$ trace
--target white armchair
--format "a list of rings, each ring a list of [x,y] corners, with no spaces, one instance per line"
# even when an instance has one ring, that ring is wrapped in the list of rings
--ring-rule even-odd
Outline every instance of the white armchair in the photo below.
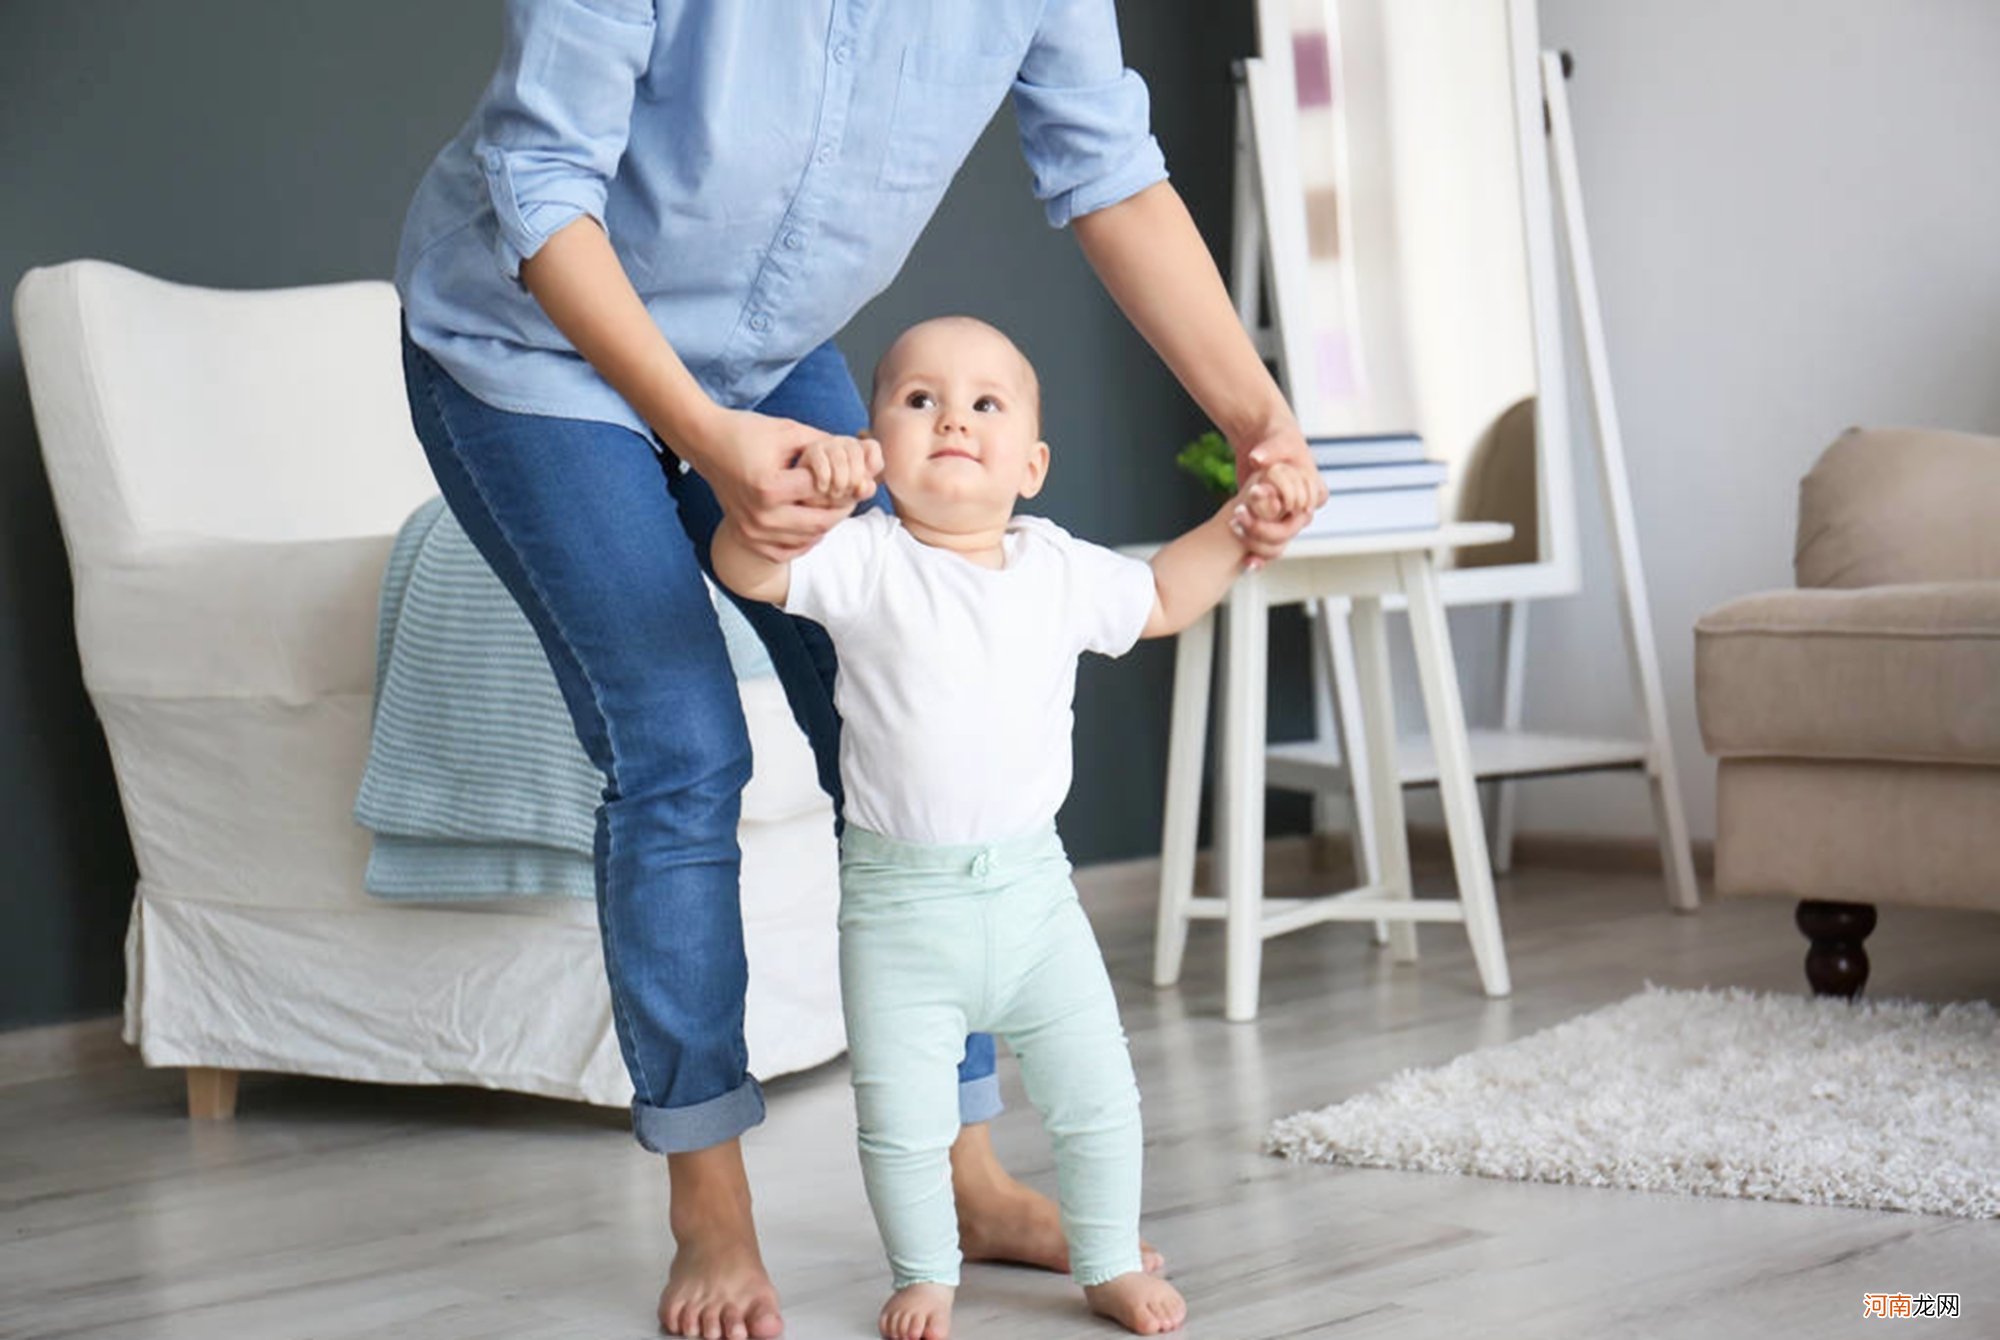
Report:
[[[226,292],[171,284],[100,261],[30,270],[15,291],[15,313],[43,453],[73,573],[83,679],[105,730],[140,874],[127,941],[126,1035],[149,1065],[187,1067],[194,1114],[229,1116],[240,1070],[282,1071],[386,1082],[472,1084],[622,1106],[632,1097],[613,1032],[593,908],[581,900],[553,897],[435,906],[385,905],[362,892],[368,837],[350,817],[369,742],[377,594],[395,530],[436,487],[408,420],[399,362],[397,298],[385,282],[255,292]],[[742,683],[757,769],[743,804],[744,916],[751,975],[747,1026],[752,1068],[761,1078],[818,1064],[842,1050],[835,947],[836,865],[829,807],[776,679]]]

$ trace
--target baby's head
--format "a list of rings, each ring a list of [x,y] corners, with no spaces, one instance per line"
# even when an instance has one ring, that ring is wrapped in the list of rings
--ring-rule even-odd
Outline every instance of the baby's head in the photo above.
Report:
[[[1037,375],[1021,351],[1000,331],[972,317],[948,316],[919,323],[898,337],[876,367],[871,398],[871,434],[880,442],[884,464],[882,479],[902,515],[946,530],[963,531],[1005,524],[1017,499],[1036,496],[1045,480],[1050,452],[1040,437],[1040,396]]]

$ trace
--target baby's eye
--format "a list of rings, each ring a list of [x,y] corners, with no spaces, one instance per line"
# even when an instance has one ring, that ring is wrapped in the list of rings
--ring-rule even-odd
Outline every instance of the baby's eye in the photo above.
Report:
[[[1002,407],[1000,401],[992,395],[984,395],[975,400],[973,407],[976,412],[987,413],[1000,411]]]
[[[920,410],[932,408],[936,402],[928,391],[917,390],[909,393],[906,397],[906,405],[910,408]]]

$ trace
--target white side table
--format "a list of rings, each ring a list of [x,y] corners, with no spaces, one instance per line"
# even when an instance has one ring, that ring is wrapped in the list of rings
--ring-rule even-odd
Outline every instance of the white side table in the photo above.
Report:
[[[1396,961],[1415,961],[1418,921],[1463,922],[1487,996],[1504,997],[1510,986],[1457,679],[1436,578],[1436,555],[1443,550],[1502,541],[1512,534],[1508,524],[1476,522],[1423,530],[1297,541],[1282,559],[1238,579],[1225,603],[1225,695],[1218,732],[1220,896],[1195,897],[1193,879],[1205,737],[1214,658],[1215,615],[1209,614],[1178,636],[1171,726],[1154,981],[1163,987],[1178,981],[1190,919],[1226,921],[1226,1018],[1244,1022],[1256,1017],[1263,939],[1327,920],[1385,922]],[[1364,737],[1354,781],[1366,788],[1379,876],[1359,888],[1307,898],[1263,897],[1268,608],[1332,597],[1349,598]],[[1458,886],[1456,901],[1413,899],[1382,600],[1397,593],[1405,596]]]

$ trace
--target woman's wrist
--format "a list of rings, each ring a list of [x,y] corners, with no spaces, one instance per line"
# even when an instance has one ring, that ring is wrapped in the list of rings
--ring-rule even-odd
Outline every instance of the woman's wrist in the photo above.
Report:
[[[1235,424],[1219,425],[1240,461],[1263,442],[1290,435],[1303,436],[1298,421],[1288,405],[1280,398],[1275,404],[1266,405],[1244,415]]]
[[[728,414],[695,385],[690,384],[686,391],[672,398],[648,419],[654,429],[679,457],[698,473],[706,474],[720,447],[723,422]]]

